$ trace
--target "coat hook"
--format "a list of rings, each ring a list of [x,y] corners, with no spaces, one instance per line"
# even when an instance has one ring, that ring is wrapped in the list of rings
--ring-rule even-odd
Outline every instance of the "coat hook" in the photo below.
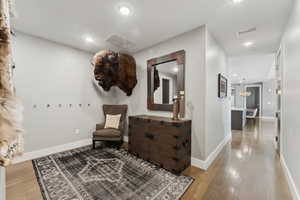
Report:
[[[47,104],[47,108],[51,107],[50,106],[50,104]]]
[[[79,104],[79,107],[82,107],[82,104]]]
[[[72,104],[69,104],[69,107],[72,107]]]
[[[37,108],[37,105],[35,104],[34,103],[33,108]]]
[[[59,104],[58,107],[62,107],[62,104]]]
[[[90,104],[88,104],[88,107],[90,107]]]

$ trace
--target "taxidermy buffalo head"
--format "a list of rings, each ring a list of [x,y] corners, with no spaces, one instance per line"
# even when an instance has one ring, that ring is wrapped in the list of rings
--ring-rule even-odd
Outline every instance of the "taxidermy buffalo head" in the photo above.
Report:
[[[98,82],[99,86],[101,86],[105,91],[109,91],[111,87],[116,86],[118,87],[128,95],[126,96],[130,96],[134,87],[135,87],[137,83],[136,72],[136,66],[135,59],[131,56],[126,54],[118,53],[111,51],[102,51],[98,53],[93,57],[92,64],[94,68],[94,74],[95,78]]]

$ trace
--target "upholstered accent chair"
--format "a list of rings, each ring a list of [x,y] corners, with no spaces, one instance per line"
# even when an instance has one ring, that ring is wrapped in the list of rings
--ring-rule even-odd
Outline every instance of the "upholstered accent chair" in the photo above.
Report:
[[[106,121],[106,116],[109,115],[116,115],[121,114],[120,123],[119,122],[119,127],[118,129],[110,128],[104,128],[105,126],[105,122],[101,124],[96,124],[96,129],[93,134],[93,148],[95,148],[95,145],[97,141],[108,141],[115,142],[119,145],[117,145],[118,149],[123,143],[123,138],[126,126],[126,119],[128,107],[127,105],[103,105],[103,111],[105,119]]]
[[[249,122],[251,119],[254,124],[256,121],[257,120],[255,120],[257,115],[258,109],[257,108],[255,109],[246,109],[246,118]]]

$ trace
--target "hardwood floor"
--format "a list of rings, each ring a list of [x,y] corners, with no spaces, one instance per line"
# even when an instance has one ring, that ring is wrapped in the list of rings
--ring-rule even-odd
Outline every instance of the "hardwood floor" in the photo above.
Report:
[[[182,200],[197,200],[201,199],[208,200],[233,200],[237,199],[242,200],[287,200],[292,199],[280,163],[279,158],[273,146],[273,142],[275,131],[275,126],[273,121],[257,121],[255,127],[253,124],[246,127],[245,131],[233,131],[233,139],[231,143],[226,146],[212,165],[207,172],[194,167],[191,167],[184,171],[185,175],[192,176],[195,180],[183,197]],[[7,170],[7,200],[38,200],[42,199],[39,188],[34,173],[31,162],[26,162],[11,166]]]

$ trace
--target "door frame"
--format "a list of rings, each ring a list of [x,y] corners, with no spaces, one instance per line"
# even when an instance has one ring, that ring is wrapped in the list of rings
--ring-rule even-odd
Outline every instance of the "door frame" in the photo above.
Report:
[[[257,117],[261,117],[262,115],[262,85],[258,84],[247,84],[249,85],[245,85],[245,91],[247,91],[247,88],[256,87],[260,88],[259,89],[259,96],[260,94],[259,101],[259,116]],[[245,97],[244,106],[247,110],[247,97]]]
[[[284,115],[283,111],[283,107],[284,97],[282,96],[283,90],[283,83],[284,85],[283,78],[283,74],[285,63],[285,55],[286,53],[282,43],[279,47],[275,55],[275,64],[276,68],[279,67],[275,70],[279,70],[279,74],[277,74],[276,73],[276,81],[280,81],[280,83],[281,93],[279,98],[280,98],[280,119],[279,142],[279,147],[278,152],[280,157],[283,153],[284,143],[283,137],[284,139],[283,126],[284,126],[283,121],[283,115]],[[278,121],[277,117],[276,115],[276,118]],[[278,75],[280,76],[278,77],[277,75]],[[278,82],[275,83],[278,84]],[[278,105],[278,102],[277,103]],[[277,110],[278,112],[278,109]]]

